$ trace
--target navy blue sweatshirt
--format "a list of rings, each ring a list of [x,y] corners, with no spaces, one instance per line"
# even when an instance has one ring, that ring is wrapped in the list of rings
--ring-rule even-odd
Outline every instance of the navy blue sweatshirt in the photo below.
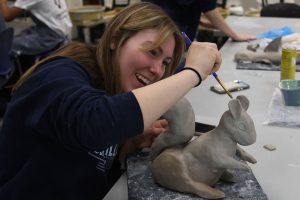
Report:
[[[43,64],[28,78],[14,94],[6,112],[0,134],[0,200],[34,199],[51,200],[101,199],[107,192],[107,177],[112,161],[116,155],[118,144],[122,143],[127,139],[143,132],[143,119],[139,105],[134,95],[130,92],[113,96],[107,95],[105,91],[96,89],[88,73],[83,66],[68,58],[58,57]]]

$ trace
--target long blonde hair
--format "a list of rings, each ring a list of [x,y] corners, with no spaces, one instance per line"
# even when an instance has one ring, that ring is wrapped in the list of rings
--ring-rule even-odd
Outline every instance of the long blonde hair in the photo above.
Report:
[[[120,72],[118,60],[121,48],[127,40],[141,30],[150,29],[154,29],[158,30],[158,34],[153,44],[143,51],[148,51],[159,47],[171,34],[175,40],[175,47],[171,64],[165,71],[164,78],[174,73],[184,51],[185,45],[184,41],[180,32],[175,24],[163,10],[157,6],[150,3],[143,2],[130,5],[119,12],[108,24],[99,42],[95,48],[82,44],[76,43],[72,43],[60,49],[50,57],[61,56],[69,57],[86,67],[89,73],[96,73],[91,75],[97,85],[112,95],[122,92],[121,89]],[[14,89],[17,89],[44,60],[31,67],[20,79],[16,84]],[[110,46],[112,41],[113,41],[116,47],[115,50],[111,50]]]

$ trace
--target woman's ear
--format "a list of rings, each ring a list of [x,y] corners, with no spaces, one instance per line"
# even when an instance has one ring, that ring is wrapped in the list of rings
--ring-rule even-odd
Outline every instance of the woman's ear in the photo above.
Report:
[[[110,48],[111,50],[115,50],[116,49],[116,45],[115,40],[112,40],[110,43]]]
[[[110,50],[115,50],[117,47],[116,37],[115,36],[111,36],[110,39]]]

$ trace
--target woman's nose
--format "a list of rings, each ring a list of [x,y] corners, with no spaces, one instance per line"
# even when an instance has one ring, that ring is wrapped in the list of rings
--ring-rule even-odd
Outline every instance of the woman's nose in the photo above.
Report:
[[[159,60],[157,60],[153,62],[151,67],[150,70],[152,73],[160,77],[162,77],[164,73],[164,70],[163,61]]]

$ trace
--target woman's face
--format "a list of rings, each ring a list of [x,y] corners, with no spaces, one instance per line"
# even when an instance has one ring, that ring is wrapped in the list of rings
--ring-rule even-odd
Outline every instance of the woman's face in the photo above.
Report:
[[[175,40],[173,36],[169,36],[158,48],[151,50],[147,51],[143,51],[142,48],[149,46],[154,42],[157,35],[158,31],[154,29],[147,29],[142,31],[141,31],[129,38],[121,48],[119,61],[121,74],[121,79],[122,91],[125,92],[148,85],[157,81],[161,79],[165,71],[165,68],[169,66],[172,60],[172,57],[175,46]]]

